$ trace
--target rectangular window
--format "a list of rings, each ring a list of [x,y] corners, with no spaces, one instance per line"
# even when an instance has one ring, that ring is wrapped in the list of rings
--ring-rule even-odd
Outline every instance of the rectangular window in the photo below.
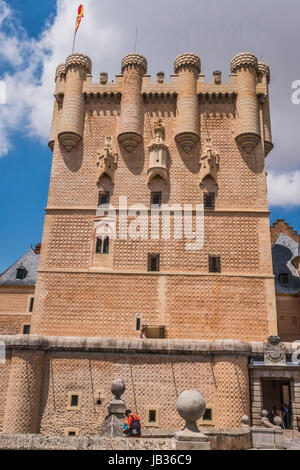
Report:
[[[214,210],[215,208],[215,193],[204,193],[204,209],[209,210]]]
[[[141,328],[141,320],[140,316],[137,316],[136,319],[136,329],[138,332]]]
[[[158,254],[148,254],[148,271],[159,271],[160,267],[160,255]]]
[[[149,410],[149,423],[156,423],[156,410]]]
[[[73,391],[75,392],[68,392],[67,406],[67,410],[80,410],[81,408],[81,392],[77,392]]]
[[[202,421],[212,421],[212,409],[210,408],[206,408],[205,412],[202,419],[204,420]]]
[[[146,407],[146,415],[145,426],[152,427],[159,427],[160,415],[160,408],[155,406],[148,406],[150,407]]]
[[[33,311],[34,301],[34,297],[31,297],[30,300],[29,308],[29,312],[32,312]]]
[[[160,206],[161,206],[162,200],[162,192],[151,192],[151,205]]]
[[[78,407],[79,399],[78,395],[71,395],[71,399],[70,406],[73,407]]]
[[[106,204],[109,204],[110,200],[110,193],[107,191],[101,191],[99,192],[98,201],[98,206]]]
[[[28,324],[24,325],[23,326],[23,334],[30,334],[30,325]]]
[[[209,272],[216,273],[220,273],[221,271],[221,260],[220,256],[210,255],[209,258]]]

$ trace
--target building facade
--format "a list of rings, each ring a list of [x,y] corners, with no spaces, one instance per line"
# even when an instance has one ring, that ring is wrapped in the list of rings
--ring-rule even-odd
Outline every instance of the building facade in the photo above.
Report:
[[[233,57],[229,81],[223,82],[221,72],[215,70],[212,82],[207,82],[201,72],[201,61],[196,55],[188,53],[177,56],[170,81],[166,82],[161,71],[154,82],[147,73],[147,60],[139,54],[129,54],[122,60],[121,73],[110,84],[105,73],[101,73],[99,82],[92,82],[91,61],[86,55],[75,53],[57,68],[54,110],[49,147],[54,153],[30,333],[28,337],[0,337],[7,345],[6,363],[1,369],[2,432],[39,432],[47,434],[78,433],[97,433],[106,414],[110,383],[118,376],[126,382],[125,402],[141,415],[143,427],[173,429],[181,425],[175,411],[176,397],[185,389],[196,388],[204,394],[208,410],[202,425],[229,428],[239,427],[242,415],[252,413],[253,423],[260,418],[254,405],[249,372],[250,361],[260,361],[268,337],[278,333],[265,169],[265,158],[272,148],[269,100],[270,69],[249,52]],[[294,420],[299,410],[294,402]]]

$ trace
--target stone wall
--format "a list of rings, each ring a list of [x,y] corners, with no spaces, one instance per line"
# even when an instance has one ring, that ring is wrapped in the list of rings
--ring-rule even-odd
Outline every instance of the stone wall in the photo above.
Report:
[[[2,432],[23,433],[38,432],[47,435],[55,435],[64,434],[69,427],[77,429],[80,434],[93,435],[99,433],[100,427],[107,413],[107,408],[111,399],[110,387],[113,380],[119,377],[123,379],[126,385],[124,397],[127,406],[140,415],[143,428],[149,432],[156,429],[179,429],[184,425],[176,410],[177,397],[185,390],[195,389],[201,392],[212,411],[212,426],[223,429],[240,427],[242,415],[249,414],[249,388],[247,368],[247,356],[251,350],[248,344],[235,341],[214,341],[127,340],[84,338],[39,337],[30,335],[15,337],[0,337],[7,345],[8,355],[12,354],[12,366],[0,365],[0,372],[4,373],[5,380],[1,387],[3,399],[0,406],[0,417],[5,415]],[[147,426],[147,409],[158,409],[159,419],[155,426]],[[70,392],[80,395],[79,409],[70,409],[68,402]],[[101,396],[101,406],[96,403]],[[207,428],[208,422],[201,424]],[[39,417],[36,425],[36,412]]]

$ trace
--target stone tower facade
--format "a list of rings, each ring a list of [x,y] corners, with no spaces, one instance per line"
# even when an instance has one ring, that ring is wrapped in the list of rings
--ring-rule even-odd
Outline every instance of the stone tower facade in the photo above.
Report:
[[[54,153],[30,334],[25,337],[0,337],[7,344],[7,360],[0,372],[0,421],[2,432],[56,434],[69,433],[96,434],[105,415],[111,381],[120,376],[126,383],[125,402],[141,416],[143,427],[174,429],[181,425],[174,406],[181,391],[195,388],[203,394],[210,412],[204,425],[225,428],[240,427],[242,415],[250,413],[249,357],[261,357],[267,336],[277,334],[277,324],[266,184],[265,157],[272,148],[268,85],[271,71],[251,53],[238,54],[232,61],[229,81],[223,83],[221,72],[215,70],[212,82],[207,82],[201,72],[201,61],[194,53],[177,56],[171,81],[165,81],[163,73],[159,72],[155,83],[147,73],[147,60],[139,54],[129,54],[122,61],[121,72],[112,83],[107,81],[107,74],[101,73],[99,82],[92,81],[91,61],[86,55],[75,53],[57,68],[54,110],[49,146]],[[251,417],[259,421],[259,411],[255,409]]]
[[[174,72],[169,83],[161,78],[154,84],[147,74],[147,60],[139,54],[130,54],[122,60],[122,74],[117,76],[115,82],[92,82],[90,59],[82,54],[73,54],[57,69],[54,114],[49,146],[53,149],[53,163],[31,331],[36,334],[120,337],[140,337],[140,329],[136,329],[137,317],[141,326],[164,329],[164,337],[171,339],[216,339],[261,340],[271,333],[276,333],[276,312],[271,255],[265,167],[265,156],[272,147],[268,98],[269,68],[249,53],[238,54],[232,61],[229,82],[223,82],[217,73],[212,83],[206,82],[201,72],[200,58],[189,52],[176,58]],[[169,240],[151,238],[150,206],[152,193],[161,193],[160,224],[164,206],[191,204],[194,225],[196,204],[203,204],[207,195],[212,195],[214,206],[204,208],[204,244],[200,250],[186,250],[186,240],[171,236]],[[104,218],[97,211],[100,194],[105,193],[116,210],[116,239],[110,240],[108,253],[96,253],[98,226]],[[141,233],[137,239],[120,237],[123,212],[119,206],[121,197],[127,197],[127,207],[143,205],[150,213],[140,213]],[[148,259],[151,254],[159,255],[159,271],[149,271]],[[219,272],[210,272],[209,257],[218,257],[220,265]],[[159,144],[155,140],[158,120],[163,134]],[[129,216],[125,229],[128,233],[133,218]],[[171,228],[174,221],[176,211],[171,211]],[[160,145],[161,153],[153,144]],[[148,240],[144,235],[148,228]]]

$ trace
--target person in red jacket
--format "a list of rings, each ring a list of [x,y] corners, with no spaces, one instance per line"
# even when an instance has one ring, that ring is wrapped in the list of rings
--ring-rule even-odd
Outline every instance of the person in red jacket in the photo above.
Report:
[[[130,409],[126,410],[125,414],[128,419],[127,425],[127,429],[125,431],[126,434],[131,437],[140,438],[141,436],[141,427],[140,420],[138,416],[132,413],[133,412]]]

